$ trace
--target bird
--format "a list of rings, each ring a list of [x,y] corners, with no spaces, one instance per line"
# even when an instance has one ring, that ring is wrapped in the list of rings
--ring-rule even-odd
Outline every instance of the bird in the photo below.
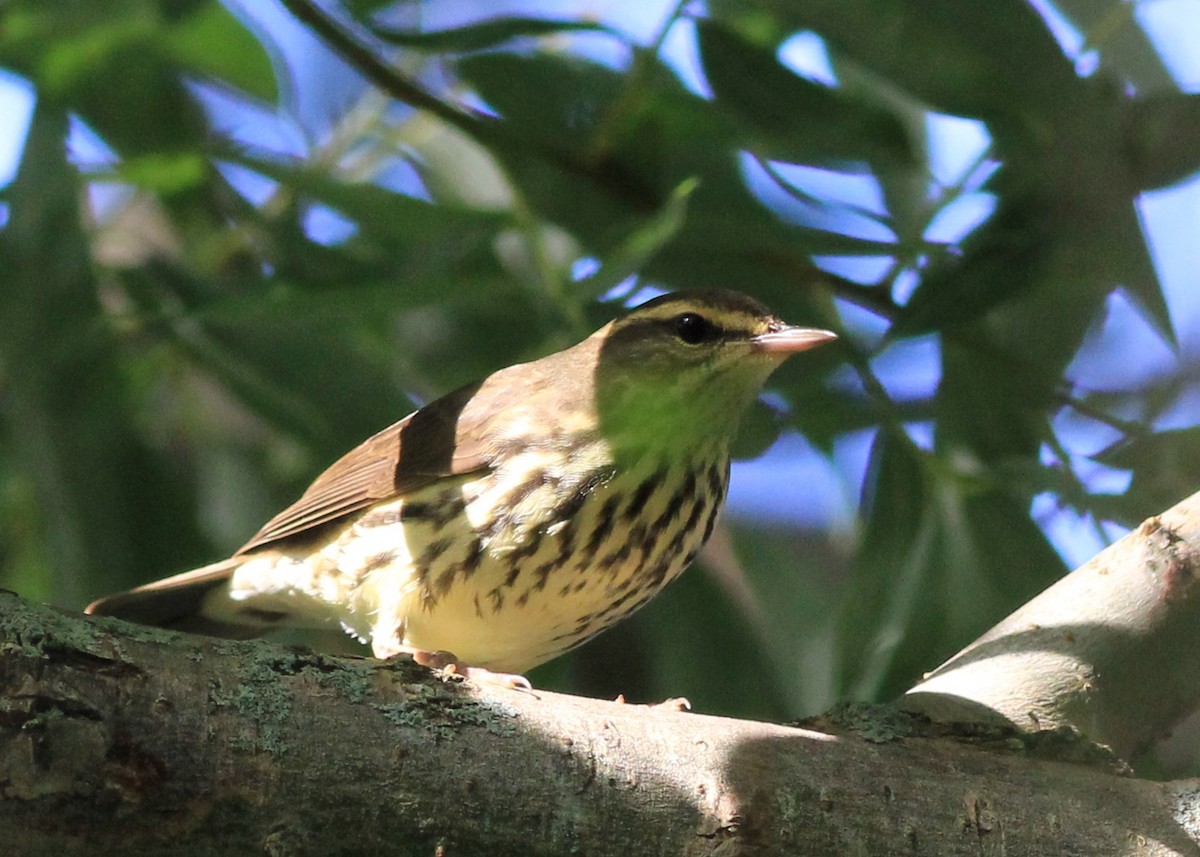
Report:
[[[94,601],[85,612],[213,636],[245,639],[279,627],[342,628],[384,659],[407,653],[422,663],[470,677],[528,686],[522,673],[581,644],[635,611],[691,564],[711,534],[725,500],[730,474],[730,447],[740,420],[772,373],[787,357],[836,340],[832,331],[786,324],[752,297],[729,289],[668,292],[624,312],[578,344],[528,363],[509,366],[426,405],[361,443],[322,472],[298,500],[271,519],[229,559]]]

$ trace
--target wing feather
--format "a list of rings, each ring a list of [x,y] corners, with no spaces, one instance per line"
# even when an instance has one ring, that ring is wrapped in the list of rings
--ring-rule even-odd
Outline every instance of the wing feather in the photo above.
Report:
[[[325,524],[341,520],[374,504],[403,496],[446,478],[482,472],[492,467],[497,457],[505,454],[515,438],[527,437],[528,426],[544,420],[548,391],[554,389],[556,403],[569,413],[585,407],[591,386],[589,355],[603,342],[602,331],[577,346],[532,363],[502,368],[482,382],[463,387],[435,401],[366,440],[323,472],[296,502],[271,519],[235,556],[304,535]],[[591,349],[587,354],[579,355],[577,349]]]
[[[367,439],[324,471],[296,502],[271,519],[237,552],[236,557],[300,535],[323,525],[344,518],[381,501],[397,498],[442,478],[480,471],[489,467],[490,455],[480,430],[489,410],[473,398],[482,385],[476,384],[458,390],[430,404]]]

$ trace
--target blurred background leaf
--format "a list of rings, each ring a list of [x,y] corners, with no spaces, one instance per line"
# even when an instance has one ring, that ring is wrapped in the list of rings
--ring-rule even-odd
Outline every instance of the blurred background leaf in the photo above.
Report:
[[[788,320],[838,329],[839,345],[783,366],[740,438],[728,514],[699,567],[628,623],[533,675],[539,685],[641,700],[685,694],[703,711],[781,719],[811,714],[842,698],[888,698],[1130,526],[1196,490],[1200,331],[1198,44],[1170,40],[1188,24],[1155,4],[841,0],[559,5],[550,19],[533,3],[356,2],[321,10],[289,0],[310,22],[325,13],[360,50],[340,53],[278,6],[243,2],[124,0],[91,7],[57,0],[9,0],[0,16],[0,190],[0,586],[77,609],[97,595],[226,556],[338,454],[421,403],[512,362],[533,358],[576,341],[627,305],[665,289],[732,286],[761,298]],[[419,110],[392,96],[415,91],[434,99]]]

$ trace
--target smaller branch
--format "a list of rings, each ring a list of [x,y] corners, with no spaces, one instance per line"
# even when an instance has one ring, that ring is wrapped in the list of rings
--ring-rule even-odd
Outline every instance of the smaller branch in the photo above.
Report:
[[[495,137],[482,117],[444,102],[379,59],[374,52],[349,30],[308,0],[281,0],[283,6],[330,46],[335,52],[373,84],[397,99],[415,108],[427,111],[482,143],[490,142]]]
[[[637,210],[645,210],[659,206],[662,201],[652,189],[595,158],[522,136],[503,121],[445,102],[379,58],[371,48],[349,29],[327,14],[310,0],[281,0],[283,6],[308,27],[348,64],[385,93],[413,107],[427,112],[457,129],[488,149],[510,171],[512,167],[510,161],[534,158],[557,169],[570,176],[582,178]]]
[[[1126,759],[1168,733],[1173,726],[1200,706],[1200,562],[1200,496],[1199,492],[1141,526],[1039,595],[925,678],[903,697],[903,706],[941,720],[986,720],[998,716],[1027,732],[1068,726]]]
[[[1070,408],[1085,417],[1089,418],[1118,431],[1127,437],[1134,437],[1144,434],[1147,429],[1147,421],[1126,420],[1110,413],[1104,409],[1093,406],[1085,400],[1075,396],[1068,390],[1062,390],[1056,394],[1058,403],[1064,407]]]

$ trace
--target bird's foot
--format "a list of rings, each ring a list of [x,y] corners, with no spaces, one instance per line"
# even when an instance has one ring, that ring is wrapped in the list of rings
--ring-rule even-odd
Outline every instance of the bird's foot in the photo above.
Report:
[[[459,675],[475,682],[497,685],[508,688],[525,691],[532,691],[532,686],[528,679],[521,675],[495,672],[479,667],[472,667],[460,661],[454,654],[447,651],[429,651],[415,648],[409,649],[403,650],[410,654],[416,663],[437,670],[445,675]]]
[[[690,702],[686,697],[673,697],[658,703],[647,704],[647,707],[658,710],[672,711],[677,712],[689,711],[693,708]],[[626,700],[623,694],[619,694],[614,701],[621,704],[625,704]]]

